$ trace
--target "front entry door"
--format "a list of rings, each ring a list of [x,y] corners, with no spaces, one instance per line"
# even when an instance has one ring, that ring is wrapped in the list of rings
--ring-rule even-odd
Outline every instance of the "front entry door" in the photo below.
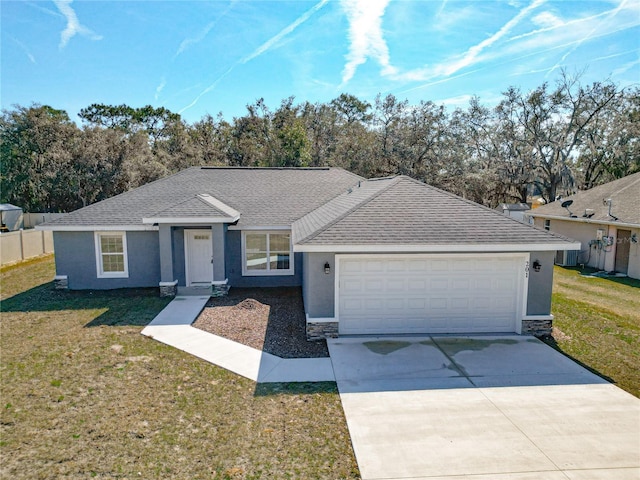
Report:
[[[213,279],[213,266],[212,261],[213,257],[212,234],[211,230],[205,230],[185,229],[185,255],[186,285],[189,286],[201,284],[206,284],[210,285]]]

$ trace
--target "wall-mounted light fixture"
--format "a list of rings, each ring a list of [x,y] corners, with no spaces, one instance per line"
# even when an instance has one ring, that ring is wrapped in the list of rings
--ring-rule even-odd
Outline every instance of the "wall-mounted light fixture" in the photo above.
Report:
[[[541,269],[541,263],[536,259],[533,263],[533,265],[532,266],[535,272],[539,272]]]
[[[324,273],[326,274],[330,274],[331,270],[330,264],[327,261],[324,266]]]

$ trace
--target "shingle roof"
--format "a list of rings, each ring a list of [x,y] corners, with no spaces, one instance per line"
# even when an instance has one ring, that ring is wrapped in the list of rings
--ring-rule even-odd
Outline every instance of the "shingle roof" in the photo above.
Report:
[[[390,178],[376,179],[362,182],[337,197],[296,221],[293,225],[293,243],[299,243],[353,209],[359,206],[373,195],[393,182],[395,177]]]
[[[194,197],[169,207],[154,214],[153,217],[228,217],[225,213],[211,205],[205,202],[197,196]]]
[[[570,220],[569,212],[560,205],[565,201],[570,200],[574,202],[567,208],[579,218],[573,220],[589,219],[589,221],[615,224],[622,223],[640,225],[640,172],[639,172],[585,191],[581,191],[571,196],[537,208],[528,214],[532,216],[542,216],[563,217]],[[612,199],[611,214],[619,220],[609,217],[609,206],[602,201],[606,199]],[[593,210],[593,215],[589,218],[584,216],[587,209]]]
[[[574,245],[572,241],[561,236],[521,223],[498,212],[404,176],[399,176],[392,179],[362,182],[360,189],[354,188],[352,193],[340,196],[294,223],[293,227],[296,244],[301,246],[344,245],[460,245],[480,244],[491,245],[559,244]],[[319,219],[325,220],[324,225]]]
[[[143,218],[163,217],[176,215],[209,216],[218,209],[211,205],[207,206],[197,199],[197,195],[209,195],[241,213],[238,226],[289,226],[296,220],[358,183],[363,178],[339,168],[284,169],[272,168],[193,167],[173,175],[70,213],[59,219],[42,225],[46,227],[143,226]]]

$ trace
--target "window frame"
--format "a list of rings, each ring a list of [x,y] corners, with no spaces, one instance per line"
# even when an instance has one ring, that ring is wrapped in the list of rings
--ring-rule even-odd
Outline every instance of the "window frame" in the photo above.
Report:
[[[544,219],[544,230],[549,231],[550,231],[551,224],[551,220],[549,219]]]
[[[241,248],[242,274],[244,276],[290,276],[295,274],[295,265],[291,230],[242,230]],[[284,234],[289,234],[289,269],[271,269],[269,260],[267,263],[267,269],[263,270],[251,270],[247,269],[247,260],[246,235],[267,235],[266,250],[267,259],[269,259],[271,252],[270,244],[271,244],[270,235],[280,235]]]
[[[129,278],[127,247],[127,241],[126,232],[122,231],[94,231],[94,237],[96,260],[96,270],[98,278]],[[117,272],[105,272],[103,262],[103,254],[102,250],[101,239],[104,236],[120,236],[122,240],[123,252],[115,254],[113,255],[123,255],[124,270]]]

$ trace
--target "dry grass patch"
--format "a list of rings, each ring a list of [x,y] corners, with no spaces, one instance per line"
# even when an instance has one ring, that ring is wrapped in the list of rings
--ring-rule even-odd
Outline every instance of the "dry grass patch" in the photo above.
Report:
[[[56,292],[52,286],[53,269],[51,258],[38,262],[0,272],[3,290],[0,348],[2,352],[0,406],[0,477],[21,479],[60,478],[213,478],[222,479],[297,478],[359,478],[337,390],[334,383],[259,385],[140,335],[141,326],[154,317],[168,302],[157,297],[157,289],[113,292]]]
[[[551,345],[575,359],[592,370],[636,396],[640,396],[640,378],[637,374],[640,370],[640,281],[626,278],[587,278],[577,269],[568,269],[556,267],[554,271],[554,289],[552,309],[555,316],[552,338],[547,340]]]

